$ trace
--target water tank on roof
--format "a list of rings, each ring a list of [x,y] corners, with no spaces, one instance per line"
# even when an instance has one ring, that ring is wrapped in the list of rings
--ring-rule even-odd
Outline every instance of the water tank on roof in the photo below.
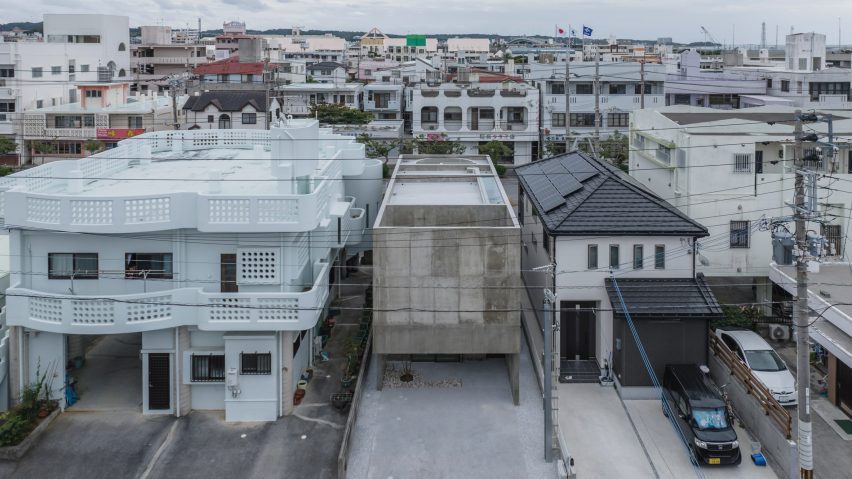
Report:
[[[795,244],[792,234],[785,232],[776,232],[773,236],[772,240],[773,250],[773,261],[780,265],[791,265],[793,262],[793,248]]]

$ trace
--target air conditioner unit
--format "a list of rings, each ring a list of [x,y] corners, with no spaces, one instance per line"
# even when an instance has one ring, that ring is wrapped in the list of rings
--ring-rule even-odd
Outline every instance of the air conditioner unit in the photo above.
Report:
[[[787,325],[779,324],[769,324],[769,335],[773,340],[778,341],[786,341],[790,339],[790,330]]]

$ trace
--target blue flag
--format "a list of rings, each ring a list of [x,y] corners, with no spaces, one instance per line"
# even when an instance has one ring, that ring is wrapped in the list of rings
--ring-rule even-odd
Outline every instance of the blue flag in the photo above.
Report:
[[[593,32],[592,28],[588,27],[584,25],[583,28],[583,35],[586,36],[592,36],[592,32]]]

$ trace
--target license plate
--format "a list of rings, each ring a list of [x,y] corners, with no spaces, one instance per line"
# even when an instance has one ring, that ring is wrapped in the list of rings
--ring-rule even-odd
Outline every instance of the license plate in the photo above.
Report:
[[[720,464],[720,458],[709,458],[709,461],[708,461],[710,465],[716,465]]]

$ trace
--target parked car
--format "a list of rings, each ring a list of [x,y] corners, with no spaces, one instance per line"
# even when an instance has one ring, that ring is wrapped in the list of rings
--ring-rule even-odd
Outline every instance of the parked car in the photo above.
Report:
[[[783,361],[770,345],[759,335],[753,331],[742,329],[717,329],[715,333],[719,338],[752,372],[755,378],[763,384],[780,404],[784,406],[797,405],[797,396],[795,386],[795,379]]]
[[[715,388],[711,386],[705,373],[696,364],[666,365],[663,381],[663,393],[668,400],[668,404],[675,415],[677,424],[699,461],[711,465],[738,464],[742,461],[736,432],[733,427],[733,423],[725,403]],[[663,412],[668,418],[669,414],[664,403]]]

